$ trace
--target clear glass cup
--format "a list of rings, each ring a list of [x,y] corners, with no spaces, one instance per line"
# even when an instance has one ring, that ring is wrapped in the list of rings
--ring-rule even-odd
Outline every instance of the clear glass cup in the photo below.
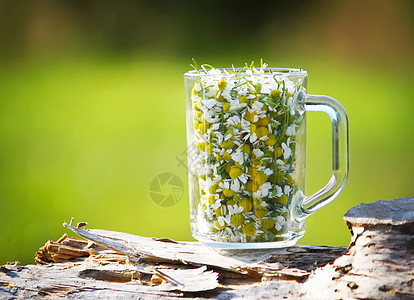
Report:
[[[308,72],[300,69],[263,68],[257,69],[203,69],[199,71],[189,71],[184,74],[186,99],[188,154],[188,166],[190,201],[190,218],[192,235],[202,243],[212,247],[242,249],[284,247],[293,245],[305,234],[305,218],[336,198],[346,184],[348,169],[348,122],[345,110],[337,100],[327,96],[307,95],[306,90]],[[332,175],[327,185],[313,195],[305,196],[306,136],[306,111],[322,111],[328,114],[332,123]]]

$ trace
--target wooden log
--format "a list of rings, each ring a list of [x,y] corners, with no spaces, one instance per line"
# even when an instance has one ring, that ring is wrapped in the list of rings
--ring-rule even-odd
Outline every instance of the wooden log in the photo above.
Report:
[[[309,292],[310,297],[319,296],[323,290],[323,297],[327,299],[414,299],[414,198],[404,198],[386,201],[378,201],[373,203],[360,205],[349,210],[344,217],[353,235],[349,250],[347,254],[338,258],[333,263],[315,271],[314,273],[304,285]]]
[[[258,299],[262,298],[345,299],[403,299],[414,298],[414,197],[359,205],[347,212],[344,218],[352,232],[353,236],[349,247],[297,246],[279,249],[220,251],[208,248],[196,242],[179,242],[166,239],[149,238],[118,232],[94,229],[87,230],[64,223],[66,227],[85,239],[69,238],[66,234],[56,242],[48,241],[36,254],[37,265],[20,266],[16,264],[3,265],[0,269],[0,298],[44,298],[57,297],[83,299],[118,298],[159,298],[174,299],[182,297],[213,298],[227,299],[244,297]]]

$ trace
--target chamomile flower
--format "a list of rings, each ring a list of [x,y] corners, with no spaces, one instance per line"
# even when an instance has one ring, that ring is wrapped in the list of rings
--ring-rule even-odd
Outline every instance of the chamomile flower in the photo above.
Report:
[[[218,201],[217,201],[211,205],[211,208],[215,210],[215,209],[219,209],[221,206],[221,201],[219,198]]]
[[[269,188],[270,190],[272,186],[271,183],[267,182],[263,184],[262,184],[259,189],[255,192],[253,194],[254,197],[259,198],[263,197],[267,197],[269,193]]]
[[[255,149],[253,149],[253,153],[256,158],[260,157],[264,155],[264,152],[261,150],[257,148]]]
[[[233,117],[229,117],[226,122],[225,124],[228,125],[233,125],[233,126],[237,125],[241,123],[240,117],[238,116],[231,116]]]
[[[239,163],[242,164],[244,160],[244,152],[239,149],[236,150],[236,151],[231,154],[232,161],[233,159],[234,161]]]
[[[240,175],[237,179],[244,184],[246,184],[248,180],[248,175],[245,173],[244,173]]]
[[[242,242],[241,241],[241,236],[238,234],[236,234],[232,232],[228,235],[230,236],[230,241],[234,243]]]
[[[219,185],[220,188],[223,189],[230,189],[230,181],[228,180],[224,180],[226,181],[221,181]]]
[[[236,100],[230,102],[230,106],[229,110],[231,111],[238,110],[245,108],[247,105],[247,103],[240,103],[238,99],[234,99]]]
[[[292,153],[291,147],[290,149],[286,143],[282,143],[283,155],[284,159],[288,159]]]
[[[296,128],[295,124],[291,124],[287,129],[286,131],[286,135],[291,136],[295,136],[296,132]]]
[[[202,87],[197,83],[195,83],[194,88],[197,93],[200,93],[198,92],[202,91]]]
[[[288,102],[288,106],[290,109],[290,113],[293,117],[296,113],[296,108],[295,101],[294,97],[290,97],[287,102]]]
[[[283,194],[282,188],[280,186],[276,185],[275,187],[276,195],[274,196],[278,197],[281,197]]]
[[[265,168],[264,170],[263,168],[263,173],[264,171],[265,175],[269,176],[273,174],[274,173],[273,170],[272,170],[269,168]]]
[[[278,216],[276,219],[275,225],[275,229],[278,231],[280,231],[285,223],[286,221],[284,217],[282,216]]]
[[[224,139],[224,138],[223,134],[219,131],[214,131],[215,137],[213,140],[217,141],[218,144],[222,143]],[[222,149],[217,148],[218,152],[222,153],[221,152]]]
[[[230,220],[229,220],[228,216],[219,216],[218,219],[218,224],[222,227],[224,227],[230,224]]]
[[[235,192],[239,192],[240,190],[241,184],[240,186],[239,178],[236,178],[236,179],[231,180],[230,183],[230,190],[234,191]],[[240,177],[242,175],[238,176]]]
[[[240,242],[242,243],[246,243],[247,241],[247,236],[246,235],[242,233],[240,236]]]
[[[295,85],[292,81],[287,78],[285,78],[284,81],[285,85],[285,89],[287,89],[288,93],[290,93],[292,95],[295,93],[296,89]]]
[[[258,114],[265,114],[265,113],[262,109],[262,108],[264,104],[262,102],[257,101],[253,102],[253,103],[251,107],[251,110],[256,112]]]
[[[284,193],[285,195],[289,195],[292,189],[291,188],[289,185],[285,185],[284,188]]]
[[[213,237],[216,241],[229,242],[251,242],[275,238],[271,229],[281,230],[287,226],[289,210],[284,206],[294,193],[294,184],[296,161],[291,145],[295,143],[297,130],[301,121],[301,114],[295,114],[295,103],[299,89],[298,85],[286,76],[268,73],[266,63],[259,68],[248,67],[243,74],[233,75],[230,71],[203,67],[199,71],[208,76],[200,76],[199,82],[195,83],[191,93],[191,99],[194,110],[193,116],[195,141],[194,154],[191,160],[194,164],[188,168],[194,176],[198,177],[195,189],[200,192],[197,213],[199,221],[195,222],[198,231]],[[275,204],[275,200],[279,204],[276,211],[268,213]],[[288,128],[283,127],[287,119],[289,123]]]
[[[250,134],[249,139],[250,143],[254,143],[257,139],[257,135],[254,131],[254,133]]]
[[[242,207],[238,207],[238,205],[236,204],[234,205],[229,205],[227,206],[228,208],[229,215],[232,216],[236,214],[242,213],[243,212],[243,208]]]

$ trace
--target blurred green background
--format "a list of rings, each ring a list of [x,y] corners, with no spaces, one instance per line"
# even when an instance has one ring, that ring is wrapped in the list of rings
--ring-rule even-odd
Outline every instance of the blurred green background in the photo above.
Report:
[[[121,231],[147,236],[167,237],[180,240],[190,240],[187,176],[186,170],[179,162],[186,148],[183,72],[190,69],[191,58],[220,67],[238,66],[262,58],[272,67],[301,67],[309,71],[308,92],[316,94],[325,94],[337,98],[347,110],[350,123],[350,171],[348,184],[339,198],[307,219],[307,233],[300,244],[346,246],[351,237],[342,217],[348,209],[362,203],[414,195],[414,135],[413,104],[414,2],[378,0],[358,1],[215,1],[165,0],[107,1],[55,0],[24,1],[0,0],[0,264],[17,260],[24,264],[33,262],[35,251],[50,239],[57,240],[66,231],[61,224],[75,216],[75,222],[88,221],[89,227]],[[308,151],[307,194],[314,192],[326,184],[330,175],[330,121],[323,113],[310,113],[308,121]],[[185,183],[184,197],[173,207],[159,207],[148,196],[151,179],[163,172],[173,172]]]

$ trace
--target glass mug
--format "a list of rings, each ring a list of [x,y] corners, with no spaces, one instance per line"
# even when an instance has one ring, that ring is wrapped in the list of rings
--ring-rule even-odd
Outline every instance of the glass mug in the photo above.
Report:
[[[347,115],[341,104],[329,96],[306,95],[307,71],[299,69],[262,68],[258,69],[252,67],[243,69],[204,69],[184,73],[185,80],[188,154],[188,167],[190,202],[190,218],[192,235],[203,244],[213,247],[243,249],[287,247],[295,244],[305,233],[305,218],[335,199],[346,184],[348,169],[348,124]],[[327,185],[313,195],[305,196],[306,134],[306,111],[322,111],[328,114],[332,123],[332,175]]]

